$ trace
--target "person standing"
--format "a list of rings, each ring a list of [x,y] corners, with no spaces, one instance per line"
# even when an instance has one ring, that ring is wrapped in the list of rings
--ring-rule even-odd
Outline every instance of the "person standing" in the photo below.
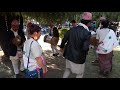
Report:
[[[24,44],[23,54],[23,58],[24,64],[25,69],[27,69],[30,71],[28,72],[26,72],[26,78],[45,78],[45,77],[47,70],[45,58],[42,48],[38,42],[37,40],[40,38],[41,34],[41,29],[38,25],[34,24],[32,24],[29,29],[29,31],[30,39],[26,40]],[[35,74],[34,71],[37,71],[35,70],[39,71],[39,75],[35,75],[35,76],[32,74]],[[29,76],[29,74],[27,73],[32,72],[34,73],[30,74],[34,76]]]
[[[20,71],[24,71],[23,59],[22,54],[23,49],[23,45],[26,39],[25,38],[23,30],[19,29],[19,24],[18,20],[14,19],[13,20],[11,23],[11,30],[8,31],[8,42],[9,40],[8,44],[9,48],[8,46],[8,50],[10,57],[10,59],[12,63],[15,75],[16,75],[16,78],[19,78],[20,77],[19,70],[19,60],[21,62],[20,65]]]
[[[90,22],[92,19],[92,14],[89,12],[84,12],[82,17],[81,22],[77,27],[73,28],[72,28],[66,32],[60,46],[61,49],[60,50],[62,53],[64,49],[63,57],[64,56],[66,60],[66,66],[65,71],[63,75],[63,78],[68,78],[71,72],[76,74],[76,78],[83,78],[85,65],[86,57],[87,54],[89,49],[90,41],[91,33],[89,31],[88,26],[90,26]]]
[[[102,73],[104,75],[109,75],[109,74],[112,70],[112,64],[113,52],[113,48],[117,46],[118,46],[117,38],[114,31],[113,30],[108,28],[109,24],[109,21],[108,20],[104,20],[101,22],[102,28],[98,33],[97,37],[96,38],[98,41],[98,46],[96,52],[98,53],[99,63],[100,69],[100,73]]]
[[[29,29],[32,24],[33,23],[29,22],[27,23],[27,27],[26,34],[28,40],[30,37],[29,33]]]
[[[95,60],[92,61],[92,64],[99,64],[98,55],[96,51],[97,49],[97,42],[94,46],[93,51],[95,56]],[[96,33],[95,36],[98,37],[98,34],[99,32],[102,28],[101,22],[104,20],[106,20],[106,17],[102,16],[101,18],[100,16],[99,26],[97,30],[96,29]],[[97,41],[95,37],[95,43]]]
[[[72,23],[72,27],[76,27],[77,26],[77,22],[74,20],[72,20],[71,23]]]
[[[53,54],[53,56],[55,56],[59,55],[59,49],[58,51],[57,46],[59,39],[59,32],[57,28],[57,27],[54,26],[52,21],[50,24],[50,31],[49,35],[52,36],[51,42],[51,46]]]

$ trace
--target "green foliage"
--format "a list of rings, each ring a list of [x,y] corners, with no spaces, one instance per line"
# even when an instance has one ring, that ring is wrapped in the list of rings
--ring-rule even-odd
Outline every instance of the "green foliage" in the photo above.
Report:
[[[62,28],[64,29],[59,29],[60,38],[62,39],[63,38],[65,33],[70,29],[68,28]]]
[[[55,24],[57,23],[62,24],[66,21],[70,21],[74,19],[75,20],[78,22],[80,22],[81,16],[83,12],[21,12],[24,18],[24,22],[26,18],[27,19],[28,17],[32,19],[33,18],[37,20],[39,22],[41,23],[39,24],[45,24],[49,25],[50,20],[52,20],[54,23]],[[101,16],[105,16],[106,17],[110,20],[113,21],[119,21],[120,19],[120,12],[92,12],[93,14],[93,20],[99,21],[99,19]],[[19,12],[0,12],[1,15],[4,15],[10,13],[8,14],[12,14],[14,13],[18,15],[21,13]]]
[[[54,24],[58,23],[62,24],[66,21],[70,21],[74,19],[75,20],[78,22],[80,22],[81,16],[83,12],[22,12],[22,14],[30,17],[35,19],[41,23],[48,24],[49,24],[49,23],[51,19],[54,23]],[[101,16],[105,16],[107,18],[112,21],[116,21],[120,20],[120,15],[119,17],[120,13],[120,12],[92,12],[93,14],[93,20],[99,21],[99,19]]]

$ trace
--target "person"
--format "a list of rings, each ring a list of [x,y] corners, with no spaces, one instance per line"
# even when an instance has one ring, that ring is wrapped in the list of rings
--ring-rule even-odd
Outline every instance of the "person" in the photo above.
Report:
[[[94,46],[93,51],[95,56],[95,60],[92,61],[92,64],[99,64],[98,55],[96,51],[97,47],[97,42],[96,41],[97,41],[95,37],[95,43],[96,42]],[[95,34],[96,38],[98,34],[98,33],[102,28],[101,22],[104,20],[106,20],[106,18],[107,17],[103,16],[101,18],[100,16],[99,22],[99,26],[96,31]]]
[[[110,21],[109,28],[110,29],[112,29],[115,33],[117,31],[118,23],[116,22]]]
[[[117,38],[114,31],[113,30],[108,28],[109,24],[109,21],[108,20],[104,20],[101,22],[102,28],[98,33],[97,37],[96,38],[98,41],[98,46],[96,52],[98,53],[99,63],[100,69],[100,73],[102,73],[104,75],[109,75],[109,74],[112,70],[112,64],[113,52],[113,48],[117,46],[118,46]]]
[[[96,21],[92,21],[91,24],[91,25],[92,26],[88,27],[90,31],[94,31],[95,33],[96,29]]]
[[[52,36],[51,43],[51,47],[53,54],[53,56],[55,56],[59,55],[60,52],[59,51],[57,48],[57,46],[59,39],[59,32],[57,28],[57,27],[54,26],[52,21],[51,23],[50,21],[50,31],[49,35]]]
[[[32,24],[33,23],[29,22],[27,23],[27,27],[26,34],[28,40],[30,37],[29,33],[29,29]]]
[[[60,51],[63,52],[63,56],[65,57],[66,61],[66,67],[65,71],[63,75],[63,78],[68,78],[71,72],[76,74],[76,78],[83,78],[84,70],[85,66],[86,56],[88,52],[90,43],[89,43],[91,35],[91,33],[89,31],[88,26],[90,26],[90,22],[92,19],[92,13],[88,12],[84,12],[82,17],[81,22],[77,27],[73,28],[72,28],[66,32],[63,39],[62,40],[60,47],[61,48]],[[63,51],[64,49],[64,53]]]
[[[45,75],[47,71],[46,63],[44,54],[42,48],[38,42],[37,40],[40,38],[41,34],[41,29],[38,25],[34,24],[32,24],[29,29],[30,39],[26,40],[24,44],[23,53],[23,60],[25,69],[28,69],[30,71],[40,70],[40,77],[43,78],[44,78]],[[37,77],[33,77],[27,76],[28,72],[26,72],[26,78],[38,78],[38,75]],[[29,62],[28,60],[29,57]]]
[[[20,77],[19,70],[19,60],[21,62],[20,65],[20,71],[24,71],[23,58],[22,56],[23,44],[25,41],[26,40],[24,34],[23,30],[19,29],[19,24],[18,20],[14,19],[11,23],[11,30],[8,31],[8,42],[9,40],[8,45],[8,50],[10,57],[10,59],[12,63],[15,75],[16,75],[16,78],[19,78]]]
[[[71,21],[73,27],[76,27],[77,26],[77,22],[74,20]]]
[[[10,12],[6,13],[5,13],[1,15],[0,16],[0,44],[2,49],[4,53],[3,57],[2,55],[2,60],[9,60],[10,58],[8,50],[9,46],[8,45],[9,42],[8,39],[9,41],[8,36],[8,32],[11,28],[11,23],[14,18],[17,18],[15,19],[19,20],[19,15],[16,16],[14,12],[8,13]],[[24,29],[22,28],[23,26],[23,18],[21,13],[20,15],[20,22],[19,29]]]
[[[119,42],[119,30],[116,30],[117,41],[118,40]]]

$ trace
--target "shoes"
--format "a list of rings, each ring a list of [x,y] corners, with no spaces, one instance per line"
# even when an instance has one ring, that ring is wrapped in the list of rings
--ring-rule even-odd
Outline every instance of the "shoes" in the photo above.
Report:
[[[25,70],[22,70],[24,71],[20,71],[23,73],[25,73]]]
[[[90,63],[94,64],[99,64],[99,60],[95,60]]]
[[[91,62],[93,63],[99,63],[99,60],[95,60],[93,61]]]
[[[100,70],[99,74],[105,76],[109,76],[109,72],[101,72]]]
[[[109,76],[109,72],[104,72],[103,75],[105,76]]]

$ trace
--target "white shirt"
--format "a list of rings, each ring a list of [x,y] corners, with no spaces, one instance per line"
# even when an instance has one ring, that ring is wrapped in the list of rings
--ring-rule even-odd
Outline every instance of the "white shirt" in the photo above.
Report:
[[[96,32],[97,34],[100,30],[100,27],[98,27],[98,30],[97,28]]]
[[[101,29],[98,29],[96,37],[97,40],[98,38],[99,42],[103,41],[105,37],[109,31],[111,29],[105,28]]]
[[[42,68],[40,67],[39,67],[35,58],[37,57],[41,57],[43,52],[43,51],[39,43],[33,39],[31,38],[27,40],[26,40],[24,44],[23,53],[23,57],[24,67],[27,68],[28,58],[29,55],[29,60],[28,69],[31,71],[37,68]],[[30,43],[31,45],[31,51],[30,50]],[[29,50],[30,52],[30,57],[29,54]],[[33,41],[32,45],[31,43]]]
[[[28,30],[28,29],[27,27],[26,32],[27,39],[31,38],[30,37]]]
[[[118,44],[116,36],[113,30],[111,30],[107,28],[102,30],[98,33],[101,35],[99,40],[99,42],[101,38],[102,43],[99,44],[97,49],[97,53],[102,54],[106,54],[110,53],[113,49],[114,47],[118,46]],[[105,34],[106,34],[106,35],[105,36]]]
[[[89,29],[85,24],[81,23],[77,24],[80,26],[82,26],[89,31]]]
[[[14,34],[15,37],[18,36],[18,31],[15,32],[12,28],[11,30]],[[21,47],[17,47],[17,49],[22,51]]]
[[[14,34],[15,38],[18,34],[17,30],[16,33],[12,28],[11,30]]]

